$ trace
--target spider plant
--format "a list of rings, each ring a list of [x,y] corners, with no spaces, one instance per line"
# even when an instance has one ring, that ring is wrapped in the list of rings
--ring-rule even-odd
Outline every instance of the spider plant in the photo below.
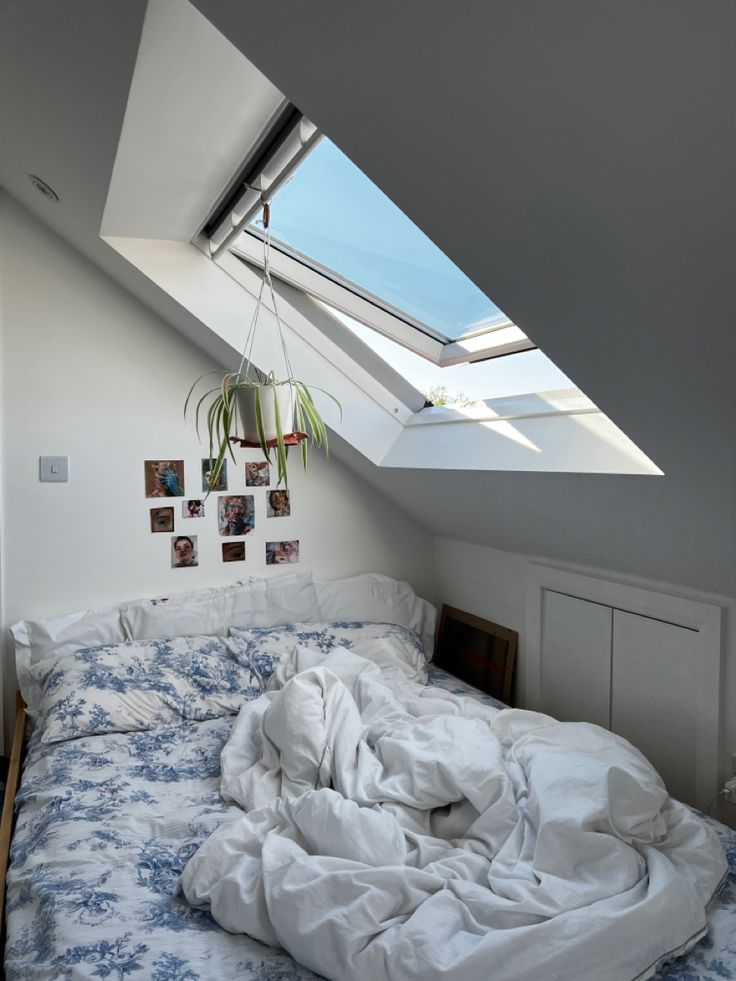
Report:
[[[263,274],[238,370],[233,372],[209,372],[199,377],[190,388],[184,407],[185,416],[195,390],[206,377],[222,375],[217,385],[206,390],[198,399],[195,410],[195,424],[199,436],[201,417],[205,417],[209,442],[211,469],[208,493],[216,486],[227,452],[234,461],[233,444],[238,442],[243,446],[259,446],[270,464],[274,453],[277,465],[278,483],[288,487],[288,452],[291,445],[299,444],[303,464],[306,471],[309,442],[328,451],[327,429],[306,384],[294,379],[270,271],[270,204],[262,197],[264,234]],[[271,300],[271,306],[284,358],[286,378],[279,381],[273,371],[262,375],[251,362],[251,354],[266,287]],[[340,404],[333,396],[321,389],[313,388],[331,398],[342,412]],[[244,426],[242,438],[236,434],[240,423]]]
[[[299,444],[303,466],[306,471],[310,442],[328,452],[327,428],[315,404],[309,387],[303,382],[290,378],[281,381],[271,372],[263,378],[254,378],[243,372],[215,372],[201,375],[190,388],[184,407],[185,418],[196,389],[203,381],[213,375],[222,375],[219,383],[199,396],[194,412],[196,430],[201,439],[201,422],[205,420],[209,445],[209,459],[213,461],[208,492],[216,485],[227,453],[234,460],[233,444],[259,446],[270,463],[274,457],[277,469],[277,483],[288,487],[288,453],[291,445]],[[340,403],[325,390],[314,388],[331,398],[342,412]],[[242,425],[243,436],[236,435]]]

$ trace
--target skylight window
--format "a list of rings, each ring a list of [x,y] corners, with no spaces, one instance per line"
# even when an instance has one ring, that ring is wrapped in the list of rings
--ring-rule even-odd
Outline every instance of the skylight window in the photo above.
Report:
[[[330,141],[324,137],[272,199],[272,241],[308,265],[376,302],[381,306],[447,342],[508,323],[508,319],[429,238]],[[251,222],[247,230],[258,235],[259,227]]]
[[[330,141],[319,134],[313,124],[298,113],[283,113],[246,164],[226,202],[207,225],[210,254],[217,262],[226,250],[255,265],[263,262],[261,207],[263,199],[271,203],[271,269],[276,276],[440,366],[465,363],[534,349],[535,345],[417,226]]]
[[[279,190],[306,163],[320,136],[315,127],[202,17],[189,17],[190,5],[160,4],[146,21],[100,231],[108,245],[202,325],[201,344],[223,366],[239,355],[262,288],[263,241],[246,227],[260,214],[263,199],[273,201],[275,228],[284,243],[271,249],[270,268],[295,373],[310,384],[333,432],[377,467],[425,468],[429,471],[510,471],[654,474],[661,473],[580,391],[567,389],[561,378],[538,375],[550,367],[518,327],[512,324],[455,339],[438,337],[436,326],[415,327],[409,322],[425,314],[426,297],[400,317],[385,308],[397,305],[397,296],[372,283],[363,286],[379,293],[371,300],[336,280],[352,273],[344,266],[325,275],[288,251],[306,246],[283,227]],[[252,360],[263,372],[280,371],[283,352],[269,312],[253,344]],[[203,50],[217,67],[220,83],[202,100],[201,79],[190,67]],[[438,385],[474,401],[425,408],[422,394]],[[464,330],[487,313],[475,311],[455,321]],[[436,380],[412,372],[434,366],[443,368]],[[151,102],[168,107],[152,120]],[[406,253],[395,272],[416,260]],[[344,409],[341,415],[325,392],[337,398]],[[477,389],[470,380],[483,373]],[[341,312],[341,320],[321,304]],[[399,237],[386,237],[392,249]]]
[[[330,309],[331,313],[344,325],[431,402],[441,404],[453,404],[555,390],[575,388],[573,382],[540,350],[525,351],[508,358],[441,367],[426,360],[392,340],[337,310]]]

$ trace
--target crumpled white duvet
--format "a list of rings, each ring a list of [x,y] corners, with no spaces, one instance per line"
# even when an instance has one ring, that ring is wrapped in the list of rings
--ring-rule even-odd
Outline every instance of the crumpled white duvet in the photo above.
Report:
[[[560,723],[544,715],[513,709],[499,710],[413,682],[400,670],[384,672],[373,662],[340,649],[326,658],[301,648],[294,651],[278,677],[284,686],[244,705],[222,756],[222,793],[249,813],[217,829],[185,867],[181,886],[190,904],[208,908],[223,927],[283,948],[314,971],[336,981],[447,981],[527,981],[531,978],[598,981],[624,981],[648,977],[662,960],[688,949],[706,930],[704,909],[727,869],[718,839],[698,816],[668,796],[660,778],[640,753],[622,739],[593,725]]]

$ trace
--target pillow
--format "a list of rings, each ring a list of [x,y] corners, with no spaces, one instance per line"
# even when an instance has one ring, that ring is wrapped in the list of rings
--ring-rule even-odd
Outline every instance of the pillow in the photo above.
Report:
[[[37,683],[35,669],[37,665],[48,659],[52,661],[81,649],[95,645],[118,643],[126,640],[119,609],[114,607],[93,611],[83,611],[41,621],[27,620],[20,621],[10,627],[15,643],[16,670],[20,689],[29,715],[33,718],[37,717],[41,695],[41,690]]]
[[[396,623],[415,632],[421,639],[428,660],[432,658],[437,611],[430,603],[417,597],[409,583],[377,574],[367,574],[345,579],[315,583],[321,614],[321,619],[325,621],[351,621]]]
[[[120,612],[126,640],[146,640],[199,635],[225,635],[232,621],[233,604],[236,593],[243,587],[236,584],[172,594],[171,596],[137,601],[122,606]]]
[[[138,600],[113,608],[75,613],[44,621],[21,621],[10,627],[15,640],[16,666],[20,690],[32,720],[37,717],[41,692],[35,680],[33,666],[49,657],[55,659],[91,646],[119,643],[128,640],[148,640],[197,635],[226,635],[230,626],[268,626],[297,621],[302,622],[321,619],[311,572],[299,572],[258,579],[245,579],[235,584],[173,594],[169,597]]]
[[[234,599],[230,625],[234,627],[268,627],[297,622],[302,623],[321,620],[320,609],[311,572],[298,572],[257,579],[242,580]]]
[[[427,668],[424,650],[416,634],[400,625],[384,623],[308,622],[265,628],[231,628],[231,649],[235,657],[257,674],[265,686],[281,663],[286,663],[296,648],[314,650],[322,658],[338,647],[345,648],[372,661],[388,672],[394,671],[419,683],[427,683]]]
[[[310,572],[300,572],[267,578],[248,578],[230,586],[218,587],[173,595],[168,598],[140,601],[122,607],[121,613],[127,639],[136,640],[207,634],[225,635],[230,626],[270,626],[289,622],[319,620],[319,607]]]
[[[77,737],[113,732],[123,732],[177,725],[189,720],[199,721],[238,712],[244,701],[260,694],[263,687],[249,665],[234,657],[223,638],[208,636],[130,642],[92,647],[42,662],[37,667],[37,681],[42,692],[37,727],[41,743],[54,743]]]

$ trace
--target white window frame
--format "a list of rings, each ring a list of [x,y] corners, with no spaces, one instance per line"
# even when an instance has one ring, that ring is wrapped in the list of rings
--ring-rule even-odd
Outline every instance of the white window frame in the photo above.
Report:
[[[309,259],[299,257],[298,253],[286,249],[281,243],[271,241],[270,268],[278,278],[352,317],[440,367],[477,361],[535,349],[534,345],[512,321],[505,320],[486,329],[455,341],[447,341],[430,328],[397,310],[366,291],[357,292],[357,287]],[[263,266],[263,243],[260,237],[244,229],[230,247],[232,253],[250,263]]]
[[[352,317],[440,367],[483,360],[535,349],[534,345],[516,325],[502,315],[489,326],[453,340],[375,295],[281,242],[272,240],[270,263],[274,276]],[[319,143],[321,135],[313,123],[300,114],[286,132],[282,131],[275,137],[277,144],[272,154],[251,173],[236,204],[219,217],[216,228],[198,244],[217,263],[229,252],[250,263],[263,266],[263,238],[248,225],[260,209],[262,199],[270,200],[304,159]],[[270,134],[266,130],[261,139],[268,144]],[[247,161],[241,173],[248,170]]]

